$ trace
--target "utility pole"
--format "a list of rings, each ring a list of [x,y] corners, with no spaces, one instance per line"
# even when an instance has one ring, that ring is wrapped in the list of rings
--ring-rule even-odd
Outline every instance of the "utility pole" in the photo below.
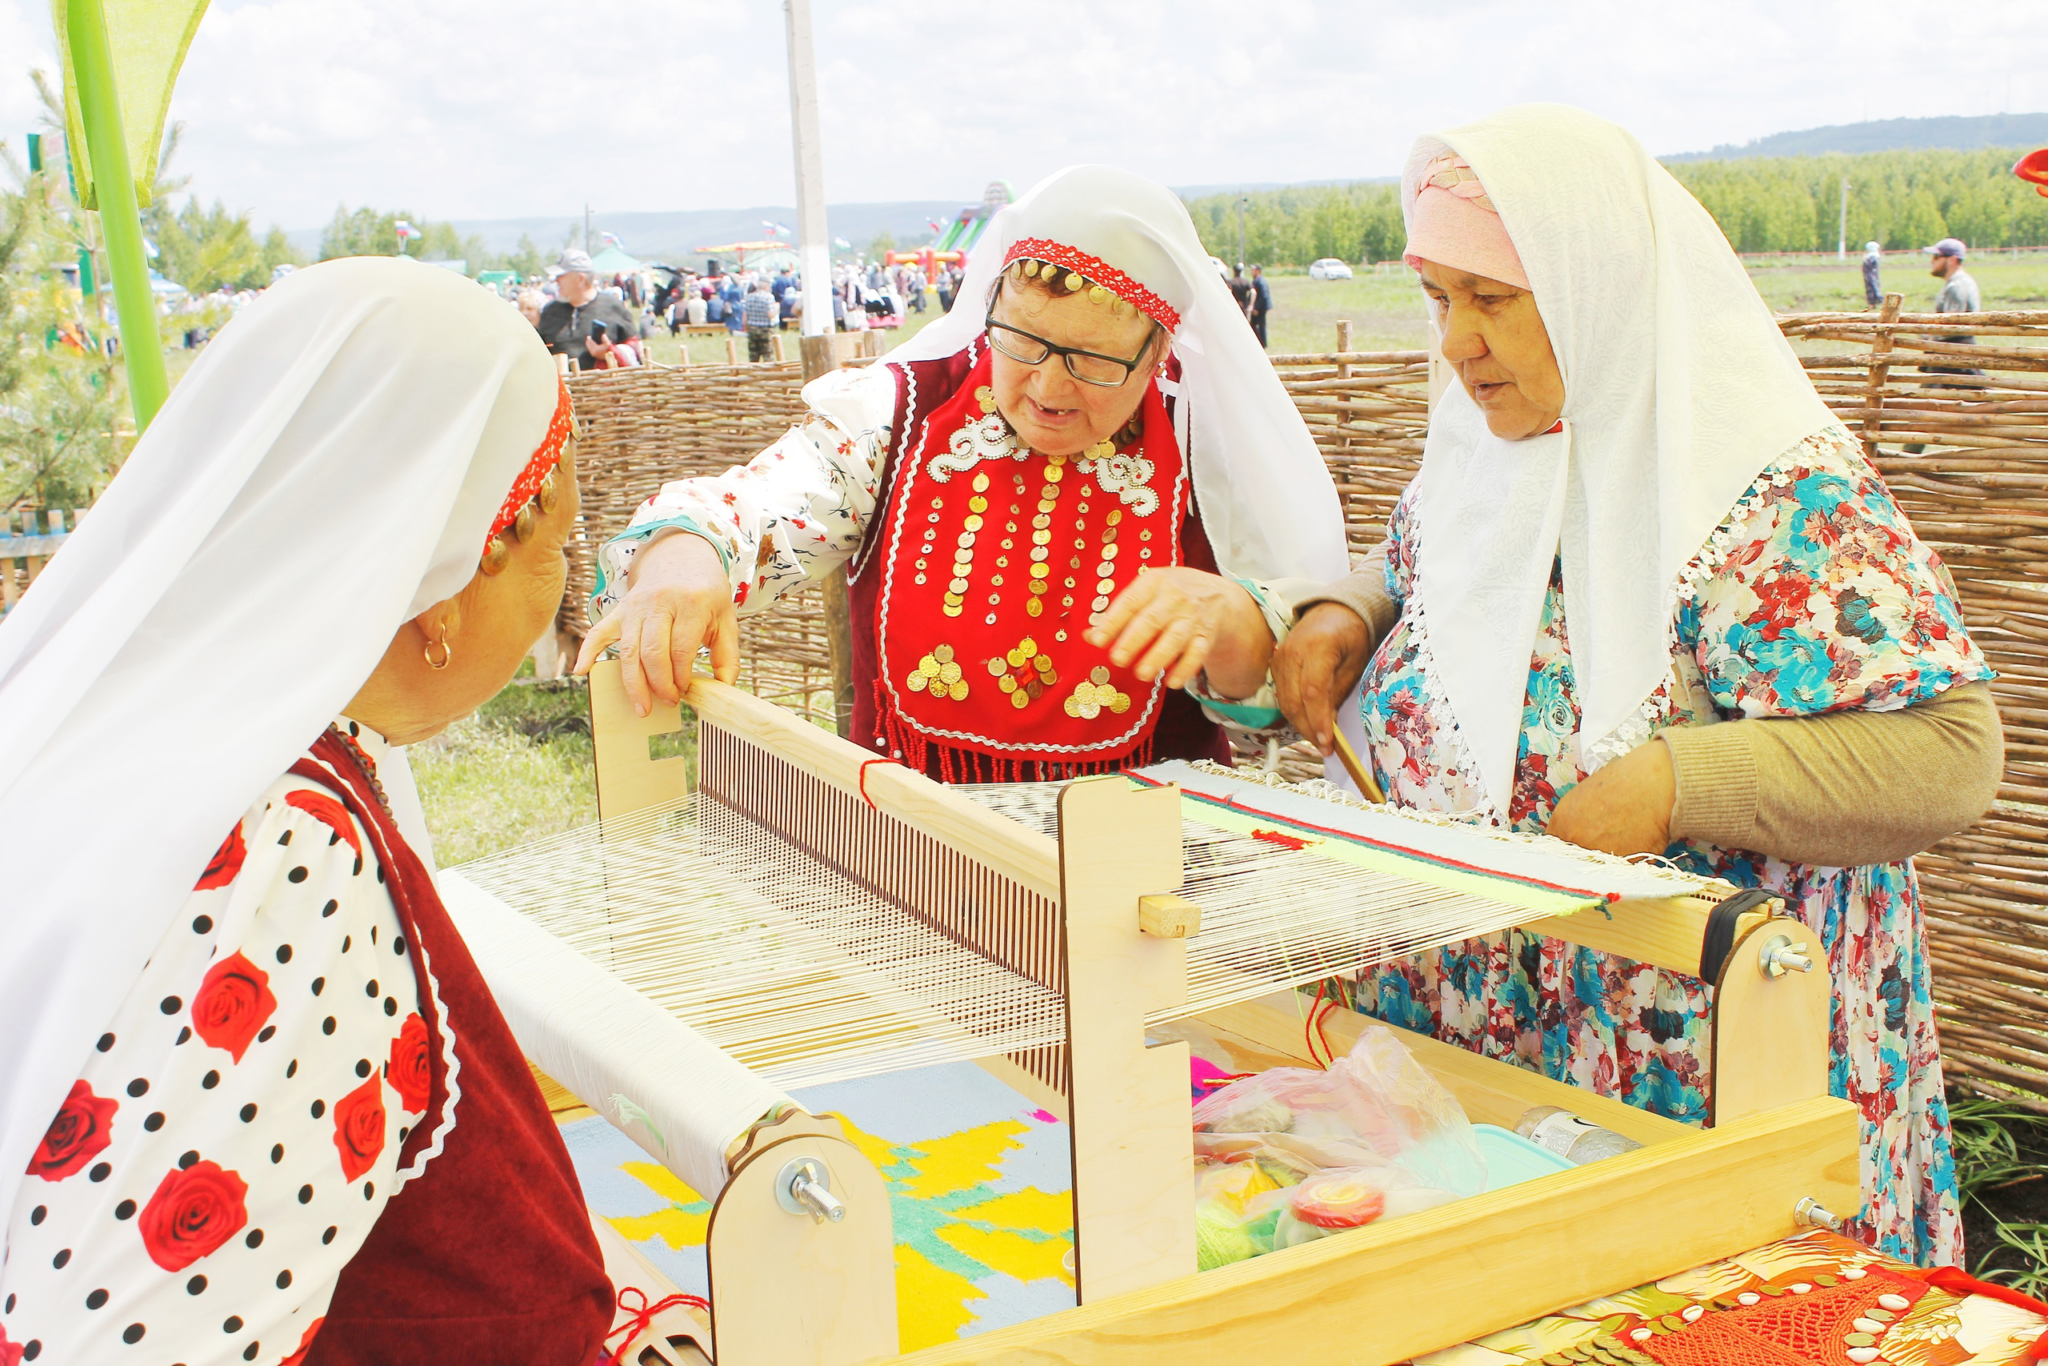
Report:
[[[584,213],[583,247],[587,254],[590,249],[592,240],[591,215],[591,209],[586,201]]]
[[[826,211],[810,0],[784,0],[797,209],[797,234],[802,281],[801,350],[803,379],[807,382],[838,368],[834,347],[834,319],[830,285],[830,240]],[[848,587],[843,569],[827,574],[823,590],[837,732],[843,737],[850,733],[853,698]]]
[[[833,313],[830,296],[830,244],[823,184],[821,139],[809,0],[785,0],[794,161],[796,175],[797,235],[803,286],[802,334],[805,338],[826,336],[833,331]]]
[[[1245,245],[1245,236],[1244,213],[1248,197],[1241,190],[1237,198],[1238,242],[1237,263],[1237,275],[1243,276],[1246,250]]]
[[[1841,183],[1840,214],[1838,229],[1838,260],[1846,261],[1846,215],[1850,186],[1849,180],[1845,176]]]

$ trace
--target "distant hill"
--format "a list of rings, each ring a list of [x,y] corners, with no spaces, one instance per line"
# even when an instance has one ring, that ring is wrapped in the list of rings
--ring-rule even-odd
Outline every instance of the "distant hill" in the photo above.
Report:
[[[2048,146],[2048,112],[1875,120],[1774,134],[1740,145],[1724,144],[1707,151],[1665,156],[1660,161],[1674,163],[1830,154],[1854,154],[1894,150],[1943,149],[1969,150],[1990,147]]]
[[[593,214],[593,231],[615,233],[629,253],[645,261],[697,258],[696,247],[764,239],[767,221],[795,230],[795,208],[787,205],[666,212],[625,212]],[[920,245],[931,239],[930,221],[947,222],[971,201],[957,200],[829,205],[827,210],[829,230],[833,235],[863,247],[879,233],[888,232],[900,246]],[[450,225],[461,237],[479,236],[487,250],[504,253],[515,249],[522,234],[550,253],[562,246],[572,227],[580,237],[582,216],[578,214],[483,220],[452,220]],[[310,256],[317,254],[323,227],[290,230],[291,243]]]

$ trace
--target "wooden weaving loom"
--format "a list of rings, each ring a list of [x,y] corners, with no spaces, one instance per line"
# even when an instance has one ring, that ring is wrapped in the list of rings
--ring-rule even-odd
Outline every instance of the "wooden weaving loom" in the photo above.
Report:
[[[692,691],[702,798],[919,920],[946,941],[1058,995],[1065,1037],[977,1061],[1070,1125],[1078,1308],[899,1357],[888,1200],[878,1174],[826,1116],[761,1129],[732,1163],[707,1235],[716,1358],[721,1366],[858,1363],[1395,1362],[1776,1240],[1859,1209],[1857,1111],[1827,1094],[1828,974],[1784,968],[1823,961],[1815,935],[1766,897],[1697,894],[1531,920],[1526,928],[1650,964],[1715,981],[1713,1127],[1698,1130],[1412,1033],[1400,1038],[1478,1122],[1511,1127],[1530,1106],[1556,1104],[1646,1145],[1631,1153],[1197,1275],[1187,1038],[1221,1049],[1244,1069],[1307,1064],[1298,1003],[1289,993],[1231,1004],[1180,1021],[1180,1041],[1148,1043],[1147,1024],[1186,1002],[1189,943],[1201,913],[1183,901],[1183,807],[1175,787],[1141,788],[1118,776],[1075,781],[1059,792],[1056,840],[743,692],[699,678]],[[590,679],[600,807],[605,823],[687,799],[687,760],[652,757],[658,741],[681,727],[675,710],[635,717],[611,662]],[[541,1057],[508,1007],[522,1044],[550,1074],[564,1075],[563,1048],[603,1053],[606,1039],[555,1040]],[[741,1060],[771,1070],[804,1041],[770,1039]],[[791,1186],[808,1173],[834,1193],[838,1215]],[[1365,1023],[1354,1016],[1331,1030],[1341,1049]]]

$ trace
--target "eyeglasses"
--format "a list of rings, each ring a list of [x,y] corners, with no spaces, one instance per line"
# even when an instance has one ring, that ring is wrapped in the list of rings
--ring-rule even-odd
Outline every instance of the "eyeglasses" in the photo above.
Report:
[[[1027,365],[1040,365],[1055,356],[1063,357],[1067,370],[1079,382],[1100,387],[1117,387],[1123,385],[1144,361],[1152,340],[1150,334],[1138,355],[1129,360],[1075,348],[1059,346],[1045,339],[995,320],[991,310],[984,320],[989,344],[1007,357]]]

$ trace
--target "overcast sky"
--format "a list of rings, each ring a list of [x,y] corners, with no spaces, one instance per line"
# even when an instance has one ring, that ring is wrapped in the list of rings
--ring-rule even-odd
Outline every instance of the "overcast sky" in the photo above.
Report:
[[[1871,118],[2048,110],[2048,2],[1993,0],[1947,5],[1869,0],[1436,0],[1392,5],[1374,0],[814,0],[828,198],[836,202],[933,198],[972,202],[992,177],[1024,187],[1059,166],[1086,159],[1117,163],[1176,185],[1352,178],[1394,174],[1415,134],[1526,100],[1567,101],[1626,124],[1657,154],[1694,150],[1790,129]],[[252,211],[258,226],[316,227],[341,203],[406,209],[429,219],[576,214],[587,199],[599,212],[733,207],[793,202],[782,6],[777,0],[215,0],[195,39],[171,109],[188,127],[177,165],[198,195]],[[37,111],[26,68],[55,65],[48,0],[0,0],[0,132],[17,150]]]

